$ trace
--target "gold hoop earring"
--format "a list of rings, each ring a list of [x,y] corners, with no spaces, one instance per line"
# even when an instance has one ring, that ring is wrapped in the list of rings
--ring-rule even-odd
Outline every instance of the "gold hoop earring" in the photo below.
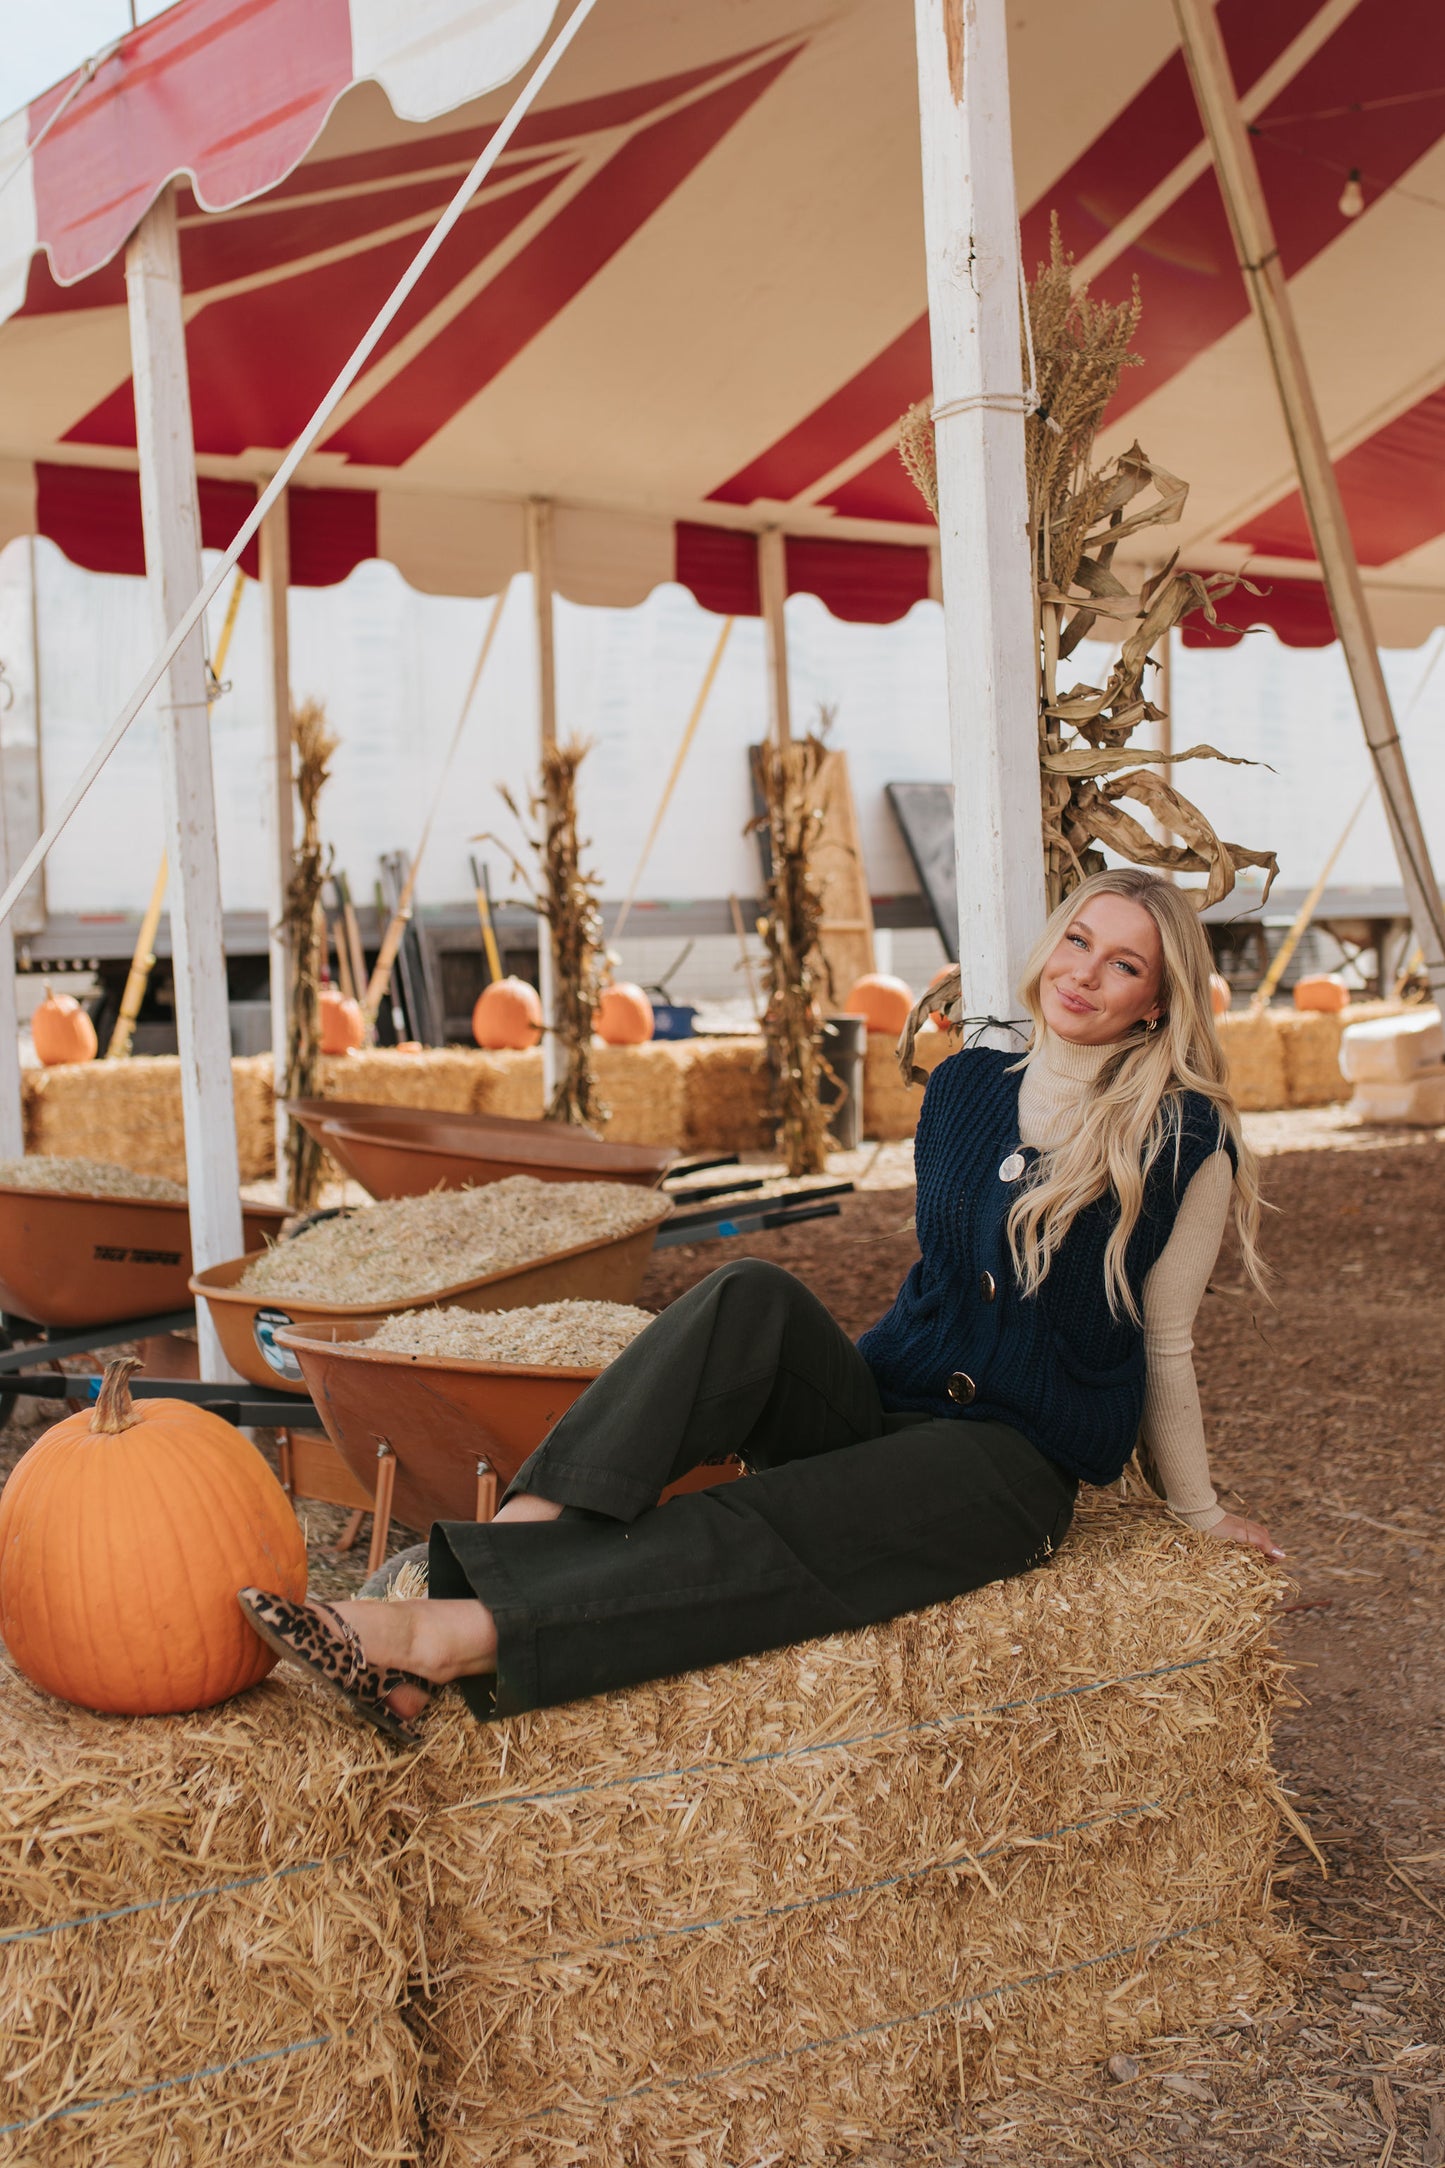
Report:
[[[1146,1031],[1151,1034],[1156,1031],[1161,1020],[1157,1015],[1148,1019],[1146,1023]]]

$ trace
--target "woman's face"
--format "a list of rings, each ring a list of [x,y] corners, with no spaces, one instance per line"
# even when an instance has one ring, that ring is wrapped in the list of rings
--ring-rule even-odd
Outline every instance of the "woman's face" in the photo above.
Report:
[[[1157,925],[1143,906],[1124,896],[1102,892],[1089,899],[1072,919],[1043,968],[1040,995],[1045,1021],[1058,1037],[1082,1045],[1108,1044],[1124,1037],[1135,1025],[1161,1015],[1162,945]]]

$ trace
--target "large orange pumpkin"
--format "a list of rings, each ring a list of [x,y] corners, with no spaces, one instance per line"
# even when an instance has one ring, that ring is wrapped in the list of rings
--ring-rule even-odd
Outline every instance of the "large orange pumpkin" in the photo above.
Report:
[[[478,1046],[487,1050],[520,1049],[532,1047],[540,1040],[543,1018],[538,992],[528,983],[515,977],[506,977],[486,987],[475,1004],[472,1020],[473,1036]]]
[[[319,996],[321,1052],[327,1056],[340,1056],[360,1047],[365,1043],[365,1021],[356,999],[344,995],[335,987],[324,987]]]
[[[641,987],[631,982],[616,982],[606,987],[601,995],[594,1021],[597,1034],[606,1044],[617,1046],[645,1044],[654,1037],[655,1020],[650,1000]]]
[[[190,1403],[163,1398],[133,1404],[127,1383],[134,1356],[108,1360],[97,1406],[54,1425],[20,1460],[0,1495],[0,1633],[20,1671],[50,1694],[100,1712],[136,1715],[180,1713],[211,1706],[258,1683],[276,1662],[235,1603],[237,1589],[253,1584],[300,1601],[308,1585],[305,1541],[285,1494],[261,1455],[227,1421]]]
[[[43,1000],[34,1011],[31,1024],[32,1039],[37,1059],[45,1066],[84,1062],[95,1058],[98,1050],[97,1033],[89,1016],[74,997],[65,993],[56,995],[46,983]]]
[[[845,1012],[865,1017],[869,1032],[880,1032],[895,1036],[902,1030],[914,1003],[914,996],[907,983],[897,977],[873,973],[866,974],[857,981],[844,1004]]]

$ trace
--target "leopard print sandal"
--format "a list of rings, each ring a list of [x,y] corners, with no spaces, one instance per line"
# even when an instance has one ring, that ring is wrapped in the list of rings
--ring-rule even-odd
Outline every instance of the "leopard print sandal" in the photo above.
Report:
[[[386,1697],[402,1685],[414,1686],[432,1695],[435,1683],[401,1669],[380,1669],[366,1661],[357,1632],[330,1604],[315,1598],[301,1604],[250,1586],[237,1591],[237,1601],[254,1631],[277,1655],[298,1665],[343,1696],[358,1715],[395,1742],[414,1748],[421,1743],[421,1731],[386,1707]]]

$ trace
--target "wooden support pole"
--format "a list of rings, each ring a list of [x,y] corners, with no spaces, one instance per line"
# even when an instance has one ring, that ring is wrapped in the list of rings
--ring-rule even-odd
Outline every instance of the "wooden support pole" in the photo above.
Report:
[[[924,216],[934,389],[941,567],[954,791],[963,1001],[968,1013],[1014,1018],[1023,964],[1045,921],[1045,895],[1038,740],[1037,629],[1027,525],[1021,349],[1019,233],[1015,198],[1003,0],[916,0]],[[1018,1046],[1013,1035],[988,1033],[994,1044]]]
[[[294,863],[295,806],[289,654],[289,493],[284,489],[264,515],[259,536],[264,652],[263,675],[263,796],[267,833],[267,875],[266,894],[276,1163],[278,1178],[284,1178],[288,1123],[284,1103],[294,964],[287,912],[287,896]]]
[[[552,505],[544,500],[529,500],[526,509],[527,562],[532,584],[536,634],[539,746],[544,753],[555,746],[557,714],[555,648],[555,588]],[[555,1033],[555,958],[550,930],[545,920],[538,920],[538,962],[539,992],[545,1026],[542,1039],[543,1105],[550,1104],[560,1077],[559,1049]]]
[[[241,1254],[242,1230],[216,822],[210,750],[203,630],[198,622],[172,660],[162,685],[159,721],[172,899],[171,929],[192,1250],[196,1271]],[[147,579],[157,644],[163,647],[202,587],[200,526],[188,383],[174,186],[163,191],[126,246],[126,271]],[[231,1378],[205,1304],[197,1312],[201,1376],[214,1379]]]
[[[24,1155],[23,1083],[19,1054],[19,1024],[13,927],[8,919],[0,928],[0,1159],[18,1159]],[[9,881],[9,860],[4,791],[0,786],[0,889]]]
[[[1359,566],[1293,311],[1293,304],[1212,0],[1173,0],[1181,41],[1250,301],[1264,335],[1317,558],[1377,777],[1416,937],[1423,948],[1431,997],[1445,1005],[1445,911],[1406,765],[1364,594]]]
[[[780,529],[764,529],[758,536],[757,547],[760,606],[764,629],[768,694],[769,731],[780,748],[791,741],[791,722],[785,609],[787,590],[786,563],[786,538]]]

